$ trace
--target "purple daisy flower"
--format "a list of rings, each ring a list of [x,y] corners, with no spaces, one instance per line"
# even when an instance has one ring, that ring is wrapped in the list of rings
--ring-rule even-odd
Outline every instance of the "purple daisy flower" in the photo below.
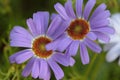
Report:
[[[51,68],[54,73],[57,80],[63,78],[64,74],[62,70],[57,63],[61,64],[65,66],[73,65],[75,61],[70,57],[63,54],[64,53],[54,51],[52,50],[47,51],[45,47],[46,45],[47,44],[58,38],[57,37],[62,33],[60,32],[56,32],[56,30],[59,26],[61,24],[61,20],[63,20],[58,16],[57,16],[53,19],[48,28],[49,18],[49,13],[47,12],[38,12],[33,14],[33,19],[31,18],[27,19],[27,24],[29,28],[29,31],[19,26],[15,26],[13,29],[10,34],[10,45],[14,47],[24,47],[28,49],[26,49],[16,53],[9,58],[11,63],[15,63],[20,64],[30,59],[30,60],[27,64],[22,73],[23,76],[26,77],[30,75],[31,74],[33,78],[37,78],[39,77],[40,79],[49,80],[51,75],[50,70]],[[70,65],[69,63],[69,58],[71,61]]]
[[[89,62],[89,57],[87,49],[87,47],[94,51],[94,52],[99,53],[101,52],[101,47],[97,44],[96,44],[95,40],[98,39],[104,41],[105,43],[109,42],[110,38],[109,39],[109,34],[113,34],[115,30],[108,26],[109,22],[108,17],[109,19],[110,14],[109,10],[106,10],[106,5],[104,4],[99,5],[91,15],[90,17],[90,14],[96,2],[96,0],[88,0],[88,1],[85,6],[83,11],[82,4],[83,6],[83,0],[76,0],[76,15],[72,7],[72,3],[71,0],[68,0],[63,7],[60,3],[55,4],[55,6],[54,6],[56,10],[62,18],[64,20],[63,22],[65,26],[64,32],[63,36],[64,34],[63,40],[62,38],[60,42],[54,41],[56,42],[51,43],[46,46],[48,50],[53,48],[58,50],[61,51],[65,51],[63,50],[67,49],[66,53],[71,55],[74,56],[75,56],[79,48],[80,50],[80,56],[83,64],[88,64]],[[53,19],[54,17],[56,15],[53,15]]]

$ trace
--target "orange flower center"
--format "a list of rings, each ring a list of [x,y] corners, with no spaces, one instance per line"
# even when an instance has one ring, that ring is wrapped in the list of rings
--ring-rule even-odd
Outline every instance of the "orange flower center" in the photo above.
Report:
[[[51,39],[50,39],[46,37],[40,37],[36,39],[33,41],[32,51],[33,50],[35,54],[36,55],[41,58],[46,58],[52,55],[53,51],[51,50],[47,51],[45,47],[46,45],[47,44],[51,42]]]
[[[90,29],[89,23],[85,20],[81,19],[77,19],[73,21],[72,21],[67,30],[68,35],[73,39],[76,40],[82,40],[86,35],[89,31]]]

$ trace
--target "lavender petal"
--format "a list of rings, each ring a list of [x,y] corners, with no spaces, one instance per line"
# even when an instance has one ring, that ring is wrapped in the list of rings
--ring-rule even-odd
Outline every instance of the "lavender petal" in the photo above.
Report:
[[[86,5],[84,9],[84,11],[83,15],[86,21],[87,20],[88,20],[90,13],[94,6],[96,2],[96,0],[89,0]]]
[[[70,18],[71,17],[72,19],[76,18],[72,5],[72,1],[70,0],[68,0],[65,4],[65,8],[66,12]]]
[[[87,49],[84,43],[80,43],[80,56],[83,64],[88,64],[89,62],[89,57]]]
[[[49,59],[48,62],[55,75],[56,79],[59,80],[63,78],[64,76],[64,72],[63,71],[59,66],[53,59]]]
[[[22,76],[26,77],[29,76],[32,70],[33,64],[35,60],[35,58],[32,58],[27,64],[23,71],[22,72]]]
[[[83,0],[76,0],[76,13],[78,17],[82,17],[82,8]]]

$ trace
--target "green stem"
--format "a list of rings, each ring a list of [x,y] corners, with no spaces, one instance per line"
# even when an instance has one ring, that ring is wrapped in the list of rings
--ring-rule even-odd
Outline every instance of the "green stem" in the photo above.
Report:
[[[94,54],[93,58],[87,69],[84,77],[83,80],[87,80],[88,77],[93,65],[95,61],[95,59],[96,59],[98,54]]]

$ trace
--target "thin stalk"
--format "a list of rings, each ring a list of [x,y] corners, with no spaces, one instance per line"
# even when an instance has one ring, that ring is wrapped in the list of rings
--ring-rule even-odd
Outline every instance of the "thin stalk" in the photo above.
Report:
[[[98,54],[95,54],[93,57],[93,58],[90,64],[89,64],[84,77],[83,76],[83,80],[87,80],[91,70],[95,61],[95,59],[96,59]]]

